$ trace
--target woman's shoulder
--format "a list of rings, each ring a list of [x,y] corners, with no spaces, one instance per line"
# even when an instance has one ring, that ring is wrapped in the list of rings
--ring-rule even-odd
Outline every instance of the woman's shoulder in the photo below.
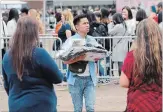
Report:
[[[134,51],[132,50],[128,52],[126,56],[126,60],[131,60],[129,61],[134,60]]]
[[[37,47],[36,46],[33,50],[33,53],[41,54],[46,53],[48,52],[43,48]]]
[[[16,20],[15,19],[11,19],[11,20],[6,23],[9,24],[15,24],[16,22]]]
[[[117,24],[114,26],[115,28],[124,29],[124,25],[122,24]]]
[[[7,62],[11,61],[11,58],[10,51],[9,49],[4,55],[3,57],[2,64],[9,63]]]

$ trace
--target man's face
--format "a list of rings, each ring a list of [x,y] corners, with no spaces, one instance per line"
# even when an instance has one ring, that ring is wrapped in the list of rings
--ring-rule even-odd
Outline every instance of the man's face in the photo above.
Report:
[[[76,30],[79,32],[87,34],[89,31],[89,22],[87,18],[83,18],[79,20],[81,21],[76,25]]]

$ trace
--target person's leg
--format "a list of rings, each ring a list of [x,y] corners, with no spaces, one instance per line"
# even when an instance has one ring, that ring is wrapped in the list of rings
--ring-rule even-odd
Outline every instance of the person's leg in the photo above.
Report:
[[[85,84],[84,95],[85,101],[86,111],[89,112],[94,112],[95,98],[95,91],[96,87],[95,87],[91,78],[92,77],[88,77]]]
[[[75,81],[75,83],[76,84],[67,86],[69,87],[69,91],[71,95],[73,104],[74,106],[74,112],[82,112],[83,104],[83,83],[82,79],[81,79],[77,77]]]
[[[2,54],[2,60],[3,58],[5,53],[5,49],[4,48],[1,50]]]
[[[100,76],[104,76],[104,59],[101,59],[99,62],[99,68]]]
[[[121,74],[121,68],[123,64],[123,62],[118,62],[118,67],[119,77]]]

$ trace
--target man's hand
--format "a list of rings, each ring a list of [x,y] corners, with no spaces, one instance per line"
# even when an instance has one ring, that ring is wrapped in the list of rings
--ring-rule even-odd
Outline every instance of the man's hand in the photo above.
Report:
[[[84,60],[86,56],[85,54],[80,56],[79,56],[75,58],[68,61],[65,61],[62,63],[66,64],[70,64],[74,63],[78,61]]]

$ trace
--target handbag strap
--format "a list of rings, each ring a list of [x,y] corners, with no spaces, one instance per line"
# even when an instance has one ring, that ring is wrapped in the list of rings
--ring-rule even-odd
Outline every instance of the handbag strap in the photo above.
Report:
[[[123,38],[119,38],[121,39],[111,48],[113,49],[121,42]],[[124,36],[126,34],[127,28],[126,29],[123,35]],[[113,55],[112,54],[112,52],[111,52],[109,56]]]
[[[4,24],[2,20],[2,24],[4,36],[6,36],[5,29],[4,28]]]

